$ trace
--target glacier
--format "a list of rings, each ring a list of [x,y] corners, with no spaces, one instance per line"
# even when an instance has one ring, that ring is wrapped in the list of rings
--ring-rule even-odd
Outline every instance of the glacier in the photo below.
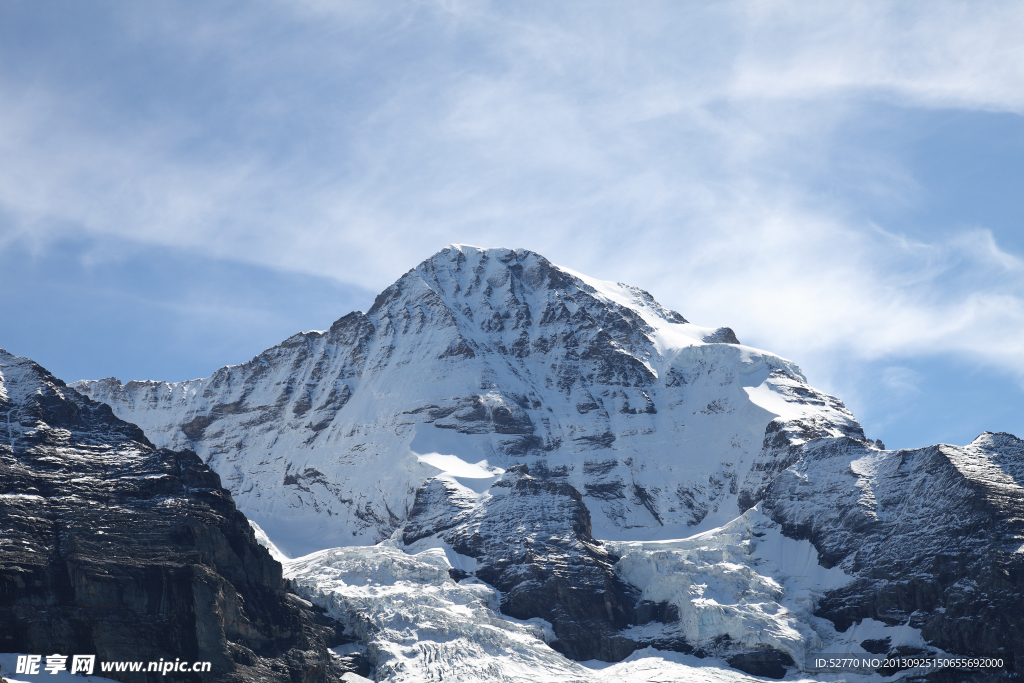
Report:
[[[400,682],[425,681],[625,681],[763,681],[730,668],[724,657],[712,654],[699,657],[650,647],[636,651],[620,663],[570,661],[545,645],[555,638],[544,620],[517,620],[499,612],[500,597],[495,589],[475,579],[453,580],[448,571],[466,561],[448,547],[405,546],[397,536],[374,546],[329,549],[284,562],[285,574],[299,592],[344,622],[347,628],[359,634],[376,666],[377,680]],[[807,651],[869,654],[857,644],[868,638],[890,638],[895,646],[924,644],[917,629],[869,621],[846,633],[837,633],[829,621],[813,616],[814,601],[825,589],[847,584],[852,579],[838,568],[826,569],[817,564],[817,554],[810,542],[788,539],[759,510],[753,509],[723,527],[679,541],[615,543],[622,556],[616,570],[644,592],[644,598],[673,602],[681,612],[679,624],[657,624],[658,635],[666,639],[684,637],[692,643],[711,643],[725,636],[749,646],[768,645],[790,653],[802,665]],[[879,675],[848,674],[790,678],[786,680],[882,680]]]

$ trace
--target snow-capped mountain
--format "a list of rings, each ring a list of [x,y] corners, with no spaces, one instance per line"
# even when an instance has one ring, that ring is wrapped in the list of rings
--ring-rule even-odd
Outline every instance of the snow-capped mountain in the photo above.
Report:
[[[381,294],[367,313],[350,313],[325,332],[300,333],[244,364],[222,368],[209,378],[178,383],[93,380],[73,385],[137,425],[159,446],[195,449],[222,477],[243,510],[287,555],[314,554],[285,562],[285,573],[299,590],[361,632],[381,680],[477,680],[464,652],[476,652],[497,678],[528,681],[531,665],[555,680],[597,680],[551,649],[577,660],[626,661],[625,674],[642,653],[673,652],[672,676],[703,658],[756,674],[780,677],[814,651],[994,653],[1024,651],[1024,444],[1009,434],[983,434],[974,444],[891,452],[870,441],[841,401],[811,388],[794,363],[739,343],[731,329],[699,328],[637,288],[587,278],[528,251],[451,246],[418,265]]]
[[[300,333],[242,365],[221,368],[209,378],[177,383],[104,380],[78,382],[73,386],[92,398],[108,403],[119,417],[139,425],[159,446],[194,449],[221,475],[241,508],[293,555],[331,546],[376,543],[407,521],[419,487],[439,474],[477,492],[485,490],[503,470],[525,463],[533,475],[569,484],[582,493],[598,538],[631,540],[679,537],[726,522],[754,503],[769,480],[788,465],[764,450],[766,429],[778,416],[800,421],[809,434],[863,436],[862,430],[840,401],[811,389],[794,363],[738,343],[731,330],[701,328],[659,305],[648,293],[626,285],[597,281],[551,263],[530,251],[452,246],[432,256],[384,291],[367,313],[348,313],[325,332]]]

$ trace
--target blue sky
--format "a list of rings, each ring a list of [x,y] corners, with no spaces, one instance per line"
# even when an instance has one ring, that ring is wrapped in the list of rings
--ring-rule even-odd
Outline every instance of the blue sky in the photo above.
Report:
[[[985,429],[1024,435],[1024,48],[1024,7],[1017,3],[657,3],[319,2],[95,3],[10,1],[0,12],[0,347],[35,359],[66,380],[102,376],[177,380],[209,374],[220,365],[241,362],[300,329],[322,329],[351,309],[367,309],[375,293],[447,243],[527,247],[580,272],[642,286],[698,324],[733,326],[741,340],[797,361],[815,385],[844,398],[872,435],[893,448],[968,441]]]

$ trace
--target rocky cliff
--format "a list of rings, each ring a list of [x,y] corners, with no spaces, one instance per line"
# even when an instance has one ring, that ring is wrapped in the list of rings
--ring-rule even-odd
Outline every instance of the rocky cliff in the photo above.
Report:
[[[248,523],[220,483],[220,478],[192,452],[154,448],[139,428],[116,418],[107,406],[84,397],[34,363],[0,350],[0,529],[0,648],[5,652],[95,654],[98,661],[150,661],[179,659],[212,662],[210,674],[173,674],[174,681],[266,681],[324,683],[337,680],[344,670],[327,648],[345,640],[338,624],[283,587],[281,566],[258,544]],[[169,680],[159,674],[103,674],[126,680]]]
[[[551,645],[573,659],[619,661],[632,652],[637,644],[618,638],[618,631],[638,621],[638,592],[617,576],[612,568],[617,558],[592,537],[590,516],[579,492],[567,484],[531,477],[526,465],[517,465],[492,486],[484,498],[468,497],[448,480],[436,479],[420,490],[402,539],[404,544],[413,550],[420,539],[431,537],[444,541],[454,552],[478,561],[472,575],[501,591],[500,608],[503,614],[522,619],[541,617],[551,624],[557,638]]]

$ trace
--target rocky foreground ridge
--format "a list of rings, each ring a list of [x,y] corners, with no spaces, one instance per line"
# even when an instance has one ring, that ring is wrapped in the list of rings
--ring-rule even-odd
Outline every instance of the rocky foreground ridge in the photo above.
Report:
[[[598,281],[560,267],[529,251],[453,246],[426,260],[382,293],[368,312],[345,315],[327,331],[300,333],[242,365],[222,368],[209,378],[177,383],[94,380],[73,385],[140,427],[161,447],[195,450],[222,477],[243,510],[291,555],[322,551],[285,567],[296,586],[359,632],[382,680],[476,680],[460,652],[491,653],[495,674],[514,680],[499,653],[533,632],[506,619],[545,624],[537,636],[570,658],[616,661],[648,646],[775,677],[800,666],[809,652],[1022,652],[1022,446],[1014,436],[986,434],[971,444],[889,452],[868,438],[841,401],[811,388],[793,362],[741,344],[729,328],[700,328],[632,286]],[[580,680],[580,672],[522,645],[518,654],[548,671],[552,680]],[[444,638],[455,631],[475,646],[455,647]],[[495,623],[508,639],[495,646]]]
[[[5,652],[95,654],[98,661],[155,661],[166,658],[212,662],[209,674],[103,674],[128,680],[329,682],[338,680],[344,669],[327,648],[347,640],[339,623],[283,587],[281,565],[257,542],[245,517],[239,513],[217,475],[192,452],[154,448],[138,427],[116,418],[107,406],[82,396],[33,362],[0,350],[0,597],[0,649]]]

